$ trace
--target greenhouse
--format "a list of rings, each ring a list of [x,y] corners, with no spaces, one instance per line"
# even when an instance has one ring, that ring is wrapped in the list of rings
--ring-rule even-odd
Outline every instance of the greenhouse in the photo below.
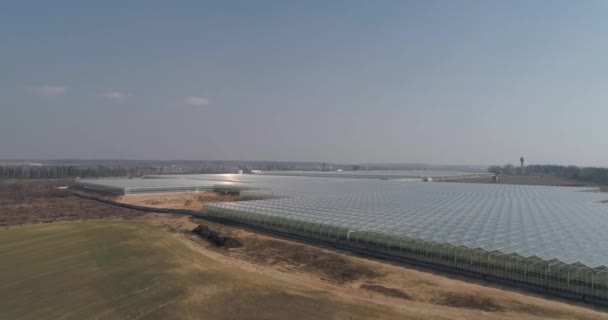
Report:
[[[254,188],[242,192],[242,196],[259,200],[212,204],[205,207],[205,213],[214,218],[337,244],[352,248],[422,263],[543,290],[563,296],[602,303],[608,302],[608,236],[608,204],[601,202],[608,199],[608,194],[584,188],[452,183],[434,183],[395,181],[283,177],[270,183],[260,182],[249,182]]]
[[[84,179],[76,180],[76,186],[84,189],[108,193],[124,195],[154,193],[172,193],[195,192],[209,191],[224,192],[239,192],[243,190],[248,190],[256,188],[267,188],[276,184],[285,185],[289,184],[290,177],[261,176],[251,175],[223,174],[196,174],[194,175],[153,175],[145,176],[141,179],[112,178],[100,179]],[[299,180],[307,180],[307,178],[302,178]]]
[[[177,179],[164,179],[160,180],[152,179],[84,179],[76,181],[76,186],[84,189],[107,193],[124,195],[135,194],[155,193],[190,192],[214,191],[214,187],[222,185],[230,185],[230,182],[207,181],[199,180]]]
[[[222,192],[238,192],[246,190],[259,189],[267,189],[273,186],[282,185],[280,186],[294,185],[293,177],[264,176],[250,175],[226,174],[194,174],[192,175],[151,175],[138,179],[115,178],[95,179],[82,179],[76,180],[76,186],[84,189],[108,193],[126,195],[135,194],[158,193],[172,193],[195,192],[209,191]],[[314,178],[294,178],[301,181],[308,181]],[[330,179],[334,181],[338,181],[341,179]]]

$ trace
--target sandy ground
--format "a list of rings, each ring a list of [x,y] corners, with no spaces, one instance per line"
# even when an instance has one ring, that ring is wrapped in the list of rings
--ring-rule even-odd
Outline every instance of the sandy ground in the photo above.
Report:
[[[158,208],[177,209],[184,209],[196,211],[201,211],[206,203],[222,201],[235,201],[239,196],[223,195],[211,192],[202,192],[200,193],[177,193],[155,194],[130,195],[124,196],[119,196],[112,199],[115,201],[128,204]]]
[[[244,229],[192,219],[188,217],[178,217],[160,214],[147,214],[141,218],[155,225],[163,226],[187,246],[203,255],[224,264],[284,281],[294,293],[304,290],[323,290],[344,302],[381,307],[403,315],[403,319],[608,319],[608,314],[604,310],[568,303],[523,292],[519,292],[465,279],[452,278],[413,268],[371,260],[288,240],[275,238]],[[243,242],[244,247],[235,249],[218,248],[189,232],[201,223],[223,235],[233,237]],[[373,270],[368,272],[349,274],[354,269]],[[300,253],[301,258],[294,258],[294,252]],[[341,277],[341,269],[348,277]]]

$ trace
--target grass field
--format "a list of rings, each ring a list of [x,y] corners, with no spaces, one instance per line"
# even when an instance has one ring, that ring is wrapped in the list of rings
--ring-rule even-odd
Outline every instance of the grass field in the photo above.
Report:
[[[268,278],[218,263],[189,249],[162,229],[143,222],[109,221],[87,221],[21,226],[0,230],[0,319],[271,319],[306,319],[315,318],[336,319],[396,318],[390,311],[333,301],[330,295],[321,291],[291,290],[278,280]]]

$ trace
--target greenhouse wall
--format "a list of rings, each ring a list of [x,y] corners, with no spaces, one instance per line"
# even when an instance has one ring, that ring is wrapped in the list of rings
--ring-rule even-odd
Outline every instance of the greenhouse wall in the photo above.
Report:
[[[215,185],[219,182],[211,181],[191,181],[183,179],[104,179],[92,180],[88,179],[86,180],[76,180],[75,186],[86,190],[123,195],[138,194],[167,193],[187,193],[194,192],[213,191]]]
[[[219,219],[324,241],[355,249],[360,249],[372,253],[424,263],[471,275],[498,280],[525,287],[530,287],[557,295],[602,304],[608,304],[608,272],[602,268],[592,268],[579,264],[568,264],[555,260],[546,261],[536,257],[525,257],[514,254],[504,254],[500,252],[431,242],[417,239],[403,238],[371,232],[361,231],[285,218],[247,212],[210,205],[205,208],[205,212],[208,216]]]

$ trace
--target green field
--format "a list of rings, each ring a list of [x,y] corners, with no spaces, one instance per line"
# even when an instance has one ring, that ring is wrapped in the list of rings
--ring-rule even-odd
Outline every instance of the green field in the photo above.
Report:
[[[193,251],[162,229],[143,222],[128,221],[88,221],[24,226],[0,230],[0,319],[258,319],[359,318],[378,317],[376,310],[332,302],[328,294],[320,292],[286,292],[280,282],[223,265]]]
[[[185,292],[174,280],[170,270],[174,267],[165,255],[176,249],[172,254],[179,255],[183,249],[172,243],[163,242],[158,230],[144,224],[131,224],[112,222],[83,222],[40,225],[15,228],[0,231],[0,319],[54,319],[65,318],[82,319],[95,317],[102,318],[125,318],[130,315],[157,315],[162,318],[163,305],[175,303],[176,299]]]

